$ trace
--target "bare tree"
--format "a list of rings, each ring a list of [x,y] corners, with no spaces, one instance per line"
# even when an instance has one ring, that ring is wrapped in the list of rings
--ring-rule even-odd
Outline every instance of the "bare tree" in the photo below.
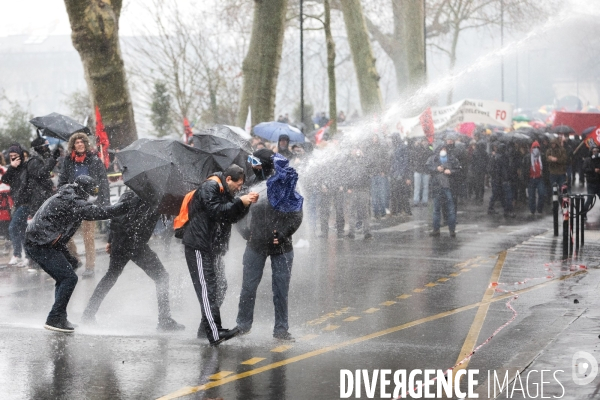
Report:
[[[252,110],[252,124],[254,125],[260,122],[273,120],[277,82],[281,58],[287,7],[287,0],[255,0],[252,32],[248,51],[243,63],[244,80],[238,116],[238,125],[243,125],[246,119],[249,105]]]
[[[121,147],[129,144],[137,139],[137,135],[132,104],[127,84],[124,65],[121,55],[118,32],[119,22],[122,0],[103,1],[85,0],[64,0],[71,25],[73,44],[81,57],[92,103],[98,106],[102,115],[104,124],[111,143],[115,147]]]

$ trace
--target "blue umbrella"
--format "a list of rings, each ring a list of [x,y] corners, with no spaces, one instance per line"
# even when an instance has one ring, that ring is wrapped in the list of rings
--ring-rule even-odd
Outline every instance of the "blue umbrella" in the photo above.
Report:
[[[273,157],[273,161],[276,173],[267,180],[267,195],[269,202],[274,209],[281,212],[297,212],[302,210],[303,198],[296,190],[296,184],[298,179],[298,175],[294,169],[289,166],[289,161],[277,152]]]
[[[272,142],[277,142],[280,136],[284,134],[288,135],[291,143],[298,142],[305,142],[305,138],[300,130],[287,124],[273,121],[274,122],[264,122],[259,124],[255,126],[253,130],[255,135],[265,139]]]

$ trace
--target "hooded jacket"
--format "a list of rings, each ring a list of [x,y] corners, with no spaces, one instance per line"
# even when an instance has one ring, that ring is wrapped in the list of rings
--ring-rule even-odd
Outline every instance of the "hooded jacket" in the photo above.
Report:
[[[31,198],[29,204],[29,211],[30,215],[34,215],[35,213],[44,202],[47,199],[52,196],[54,187],[50,175],[57,163],[56,159],[55,159],[49,155],[45,157],[33,151],[31,157],[27,163],[28,184],[31,194]]]
[[[136,250],[142,247],[148,242],[152,235],[160,216],[156,209],[144,201],[136,194],[132,191],[126,191],[120,198],[116,205],[122,206],[124,210],[123,214],[113,218],[111,221],[108,241],[111,245],[111,252],[117,252],[122,253]]]
[[[567,162],[567,156],[565,148],[560,145],[557,139],[553,139],[551,142],[551,146],[546,152],[546,157],[549,173],[552,175],[561,175],[566,174]],[[547,159],[551,156],[557,158],[557,161],[551,161]]]
[[[103,208],[87,202],[88,195],[79,190],[74,183],[61,187],[57,193],[44,202],[28,225],[26,232],[26,245],[31,245],[45,247],[64,247],[81,225],[82,220],[100,220],[109,219],[121,214],[126,210],[120,205]]]
[[[186,229],[183,238],[183,244],[194,249],[209,253],[216,254],[216,250],[214,245],[218,228],[220,223],[227,223],[231,224],[237,222],[248,213],[250,207],[245,207],[240,198],[235,198],[228,188],[225,176],[220,171],[210,176],[216,176],[222,181],[223,193],[221,193],[219,184],[213,180],[208,180],[202,183],[200,187],[194,194],[190,202],[188,214],[189,216],[189,225]]]
[[[546,161],[541,150],[539,143],[535,140],[530,147],[530,152],[523,157],[522,164],[522,174],[523,180],[527,183],[531,179],[532,157],[533,149],[537,147],[540,151],[540,156],[541,169],[540,174],[541,172],[541,178],[543,178],[544,169],[547,168]]]
[[[431,183],[432,191],[434,191],[442,188],[447,189],[451,188],[451,176],[459,170],[460,166],[457,159],[449,153],[447,153],[447,163],[442,163],[440,159],[439,152],[442,149],[437,149],[434,155],[429,158],[426,164],[427,169],[430,173],[432,178]],[[451,174],[450,176],[437,170],[437,166],[442,166],[446,169],[450,170]]]

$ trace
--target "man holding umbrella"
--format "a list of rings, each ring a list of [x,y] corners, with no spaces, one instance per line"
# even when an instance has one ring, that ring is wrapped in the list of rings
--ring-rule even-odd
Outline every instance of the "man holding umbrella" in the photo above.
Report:
[[[244,173],[242,168],[234,164],[222,172],[218,172],[210,176],[195,192],[188,206],[189,221],[183,236],[183,243],[185,247],[185,255],[193,284],[201,307],[202,317],[201,326],[204,330],[211,345],[215,346],[236,336],[239,332],[237,328],[229,330],[222,328],[221,323],[220,311],[217,301],[218,292],[215,268],[215,236],[220,223],[234,223],[244,217],[249,210],[249,206],[258,200],[258,194],[252,192],[238,198],[234,198],[235,193],[240,190],[244,182]]]

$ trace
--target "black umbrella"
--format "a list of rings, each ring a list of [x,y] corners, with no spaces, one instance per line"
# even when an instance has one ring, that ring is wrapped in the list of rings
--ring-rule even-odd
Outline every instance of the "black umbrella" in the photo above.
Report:
[[[247,158],[253,151],[248,141],[241,137],[234,131],[228,127],[223,125],[216,125],[214,127],[200,131],[192,136],[192,143],[194,147],[210,154],[217,168],[215,171],[223,171],[231,165],[236,164],[247,170]]]
[[[569,126],[565,125],[558,125],[549,130],[551,131],[549,132],[560,134],[570,134],[575,132],[574,129]]]
[[[158,207],[159,212],[166,214],[177,215],[184,197],[189,192],[197,188],[211,173],[220,169],[215,163],[211,155],[201,149],[189,146],[177,141],[169,139],[157,140],[139,139],[116,154],[117,158],[123,169],[123,182],[148,203]]]
[[[584,137],[588,135],[590,133],[596,129],[596,126],[592,126],[583,130],[581,135]]]
[[[89,135],[91,133],[88,127],[81,124],[69,117],[56,113],[52,113],[45,116],[36,117],[29,121],[32,124],[41,130],[43,135],[52,137],[67,141],[68,141],[71,135],[77,132],[84,132]]]

